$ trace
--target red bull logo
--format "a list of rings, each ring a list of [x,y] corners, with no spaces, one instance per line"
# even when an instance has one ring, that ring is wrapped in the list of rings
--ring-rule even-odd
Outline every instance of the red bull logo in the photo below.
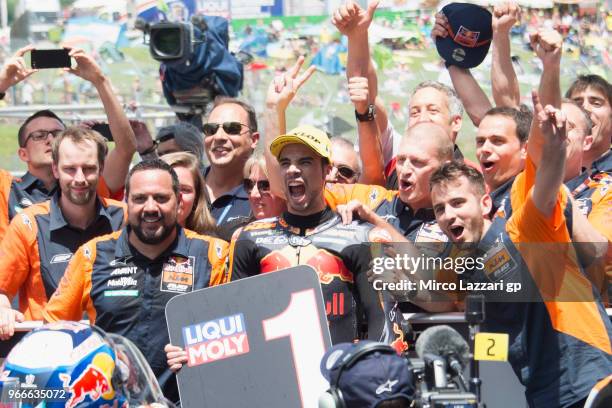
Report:
[[[467,28],[461,25],[458,31],[454,38],[455,42],[464,46],[473,48],[477,45],[479,36],[480,36],[480,32],[476,31],[472,31]]]
[[[307,260],[306,264],[313,267],[316,271],[318,275],[320,283],[325,284],[330,284],[334,278],[337,278],[344,282],[353,282],[353,274],[347,268],[343,261],[338,257],[324,250],[320,249]]]
[[[396,336],[390,344],[391,347],[396,350],[397,353],[400,354],[404,352],[408,349],[408,343],[405,341],[403,332],[397,323],[393,323],[393,331]]]
[[[353,274],[347,268],[342,259],[323,249],[319,249],[311,245],[300,248],[299,254],[293,247],[288,246],[272,252],[264,257],[260,263],[262,273],[271,272],[299,265],[308,265],[314,268],[318,275],[320,283],[327,285],[331,283],[336,277],[342,281],[353,283]]]
[[[98,353],[93,359],[91,363],[87,365],[86,369],[74,380],[68,374],[60,374],[60,378],[63,382],[63,386],[69,397],[65,405],[66,408],[74,408],[89,398],[91,402],[99,400],[101,398],[108,400],[114,398],[115,394],[110,381],[112,373],[115,367],[115,363],[110,355],[106,353]]]

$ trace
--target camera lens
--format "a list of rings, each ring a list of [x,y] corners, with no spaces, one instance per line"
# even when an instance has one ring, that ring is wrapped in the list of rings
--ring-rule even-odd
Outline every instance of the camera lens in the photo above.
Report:
[[[179,58],[181,54],[181,30],[177,27],[167,27],[151,32],[151,41],[154,51],[160,56],[168,58]]]

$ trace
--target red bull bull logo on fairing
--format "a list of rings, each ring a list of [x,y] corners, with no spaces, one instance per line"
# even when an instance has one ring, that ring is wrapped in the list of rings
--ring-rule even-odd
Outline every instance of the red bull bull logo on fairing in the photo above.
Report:
[[[70,382],[70,377],[66,375],[62,379],[64,382],[64,388],[67,389],[70,394],[65,406],[67,408],[74,408],[88,397],[93,401],[98,400],[102,395],[111,391],[110,382],[102,370],[91,364],[90,363],[87,367],[74,381]]]

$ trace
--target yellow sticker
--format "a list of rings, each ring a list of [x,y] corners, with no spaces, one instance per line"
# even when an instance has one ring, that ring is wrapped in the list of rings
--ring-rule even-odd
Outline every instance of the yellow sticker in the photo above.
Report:
[[[488,333],[482,332],[475,335],[475,351],[474,360],[500,361],[507,361],[508,357],[509,339],[509,335],[505,333]]]

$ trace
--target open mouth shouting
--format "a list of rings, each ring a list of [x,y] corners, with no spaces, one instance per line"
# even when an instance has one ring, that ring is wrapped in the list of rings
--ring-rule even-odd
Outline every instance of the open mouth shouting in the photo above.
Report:
[[[490,160],[481,160],[480,162],[483,173],[489,173],[494,170],[495,162]]]
[[[303,203],[306,198],[306,186],[302,180],[290,180],[287,184],[289,196],[292,201],[299,203]]]
[[[415,187],[415,183],[412,180],[408,179],[400,179],[398,183],[399,190],[404,193],[408,193],[413,191]]]
[[[450,233],[452,241],[455,242],[461,242],[464,238],[464,226],[459,225],[457,224],[453,224],[455,225],[451,225],[448,229]]]

